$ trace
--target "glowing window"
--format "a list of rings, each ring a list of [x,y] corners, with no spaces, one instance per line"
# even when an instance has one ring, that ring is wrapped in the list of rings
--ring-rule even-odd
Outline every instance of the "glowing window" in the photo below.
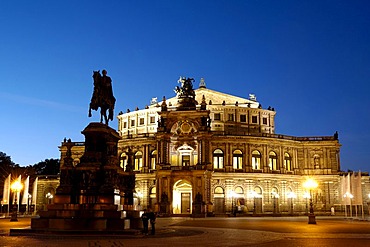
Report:
[[[221,169],[223,168],[223,164],[224,154],[222,150],[220,149],[216,149],[213,153],[213,161],[214,169]]]
[[[127,162],[127,157],[126,153],[122,153],[120,157],[120,167],[124,169],[125,170],[126,170]]]
[[[151,153],[150,157],[151,165],[151,169],[156,169],[156,163],[157,151],[155,150],[154,149]]]
[[[243,154],[241,150],[235,150],[233,153],[233,168],[236,169],[242,169],[242,162]]]
[[[269,151],[269,168],[272,170],[278,170],[277,167],[277,156],[275,152],[271,151],[270,153]]]
[[[141,170],[142,166],[142,153],[143,152],[139,151],[135,153],[134,162],[134,170],[138,171]]]
[[[284,156],[284,166],[287,171],[292,171],[292,169],[291,156],[287,153],[285,153]]]
[[[252,169],[261,169],[261,155],[259,151],[255,150],[252,153]]]

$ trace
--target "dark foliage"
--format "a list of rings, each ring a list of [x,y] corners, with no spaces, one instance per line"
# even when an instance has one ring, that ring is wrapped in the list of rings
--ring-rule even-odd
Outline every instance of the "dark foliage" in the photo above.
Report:
[[[12,162],[11,157],[6,155],[4,152],[0,152],[0,200],[2,199],[3,189],[5,179],[11,174],[13,180],[14,179],[21,175],[23,179],[30,175],[30,183],[31,185],[36,176],[34,175],[58,175],[60,168],[60,164],[59,159],[47,159],[36,164],[23,167],[19,166],[19,165]]]

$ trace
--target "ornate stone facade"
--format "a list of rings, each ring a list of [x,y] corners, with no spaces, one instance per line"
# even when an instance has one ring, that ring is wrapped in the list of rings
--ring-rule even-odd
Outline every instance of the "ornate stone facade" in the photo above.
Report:
[[[176,89],[177,97],[167,99],[163,98],[162,102],[152,101],[150,106],[118,115],[118,132],[121,138],[118,143],[118,154],[122,168],[126,169],[127,161],[132,158],[133,170],[136,174],[136,203],[139,208],[151,208],[163,214],[172,215],[180,214],[207,215],[231,213],[256,214],[307,214],[309,197],[312,197],[316,212],[329,212],[332,207],[341,210],[343,193],[341,187],[340,146],[337,133],[328,136],[302,137],[289,136],[275,133],[275,110],[271,106],[264,110],[254,95],[244,98],[233,96],[206,88],[204,81],[201,81],[200,87],[192,91],[187,88],[190,100],[186,98],[186,90]],[[71,148],[74,163],[78,163],[79,155],[83,153],[83,145],[78,143]],[[313,177],[318,183],[318,188],[309,192],[303,185],[308,177]],[[364,205],[370,189],[369,176],[362,176],[364,183]],[[61,162],[66,152],[66,147],[61,145]],[[186,78],[180,78],[179,82],[184,85]]]

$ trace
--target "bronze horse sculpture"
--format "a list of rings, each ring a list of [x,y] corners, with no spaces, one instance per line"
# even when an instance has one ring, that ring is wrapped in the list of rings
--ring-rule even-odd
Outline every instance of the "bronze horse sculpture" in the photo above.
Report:
[[[100,114],[101,116],[100,123],[103,123],[103,119],[104,117],[105,124],[108,125],[109,120],[113,120],[115,100],[116,100],[113,94],[111,79],[109,76],[106,76],[107,72],[106,70],[102,70],[103,77],[100,73],[100,71],[93,71],[94,89],[89,108],[89,117],[93,116],[92,115],[91,110],[97,111],[100,106]],[[107,109],[108,111],[108,117],[107,114]]]

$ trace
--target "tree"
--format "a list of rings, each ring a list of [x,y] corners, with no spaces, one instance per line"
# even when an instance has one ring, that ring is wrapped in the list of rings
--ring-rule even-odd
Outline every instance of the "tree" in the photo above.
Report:
[[[59,159],[47,159],[45,160],[40,162],[34,165],[33,166],[36,175],[58,175],[60,170],[60,163]]]

